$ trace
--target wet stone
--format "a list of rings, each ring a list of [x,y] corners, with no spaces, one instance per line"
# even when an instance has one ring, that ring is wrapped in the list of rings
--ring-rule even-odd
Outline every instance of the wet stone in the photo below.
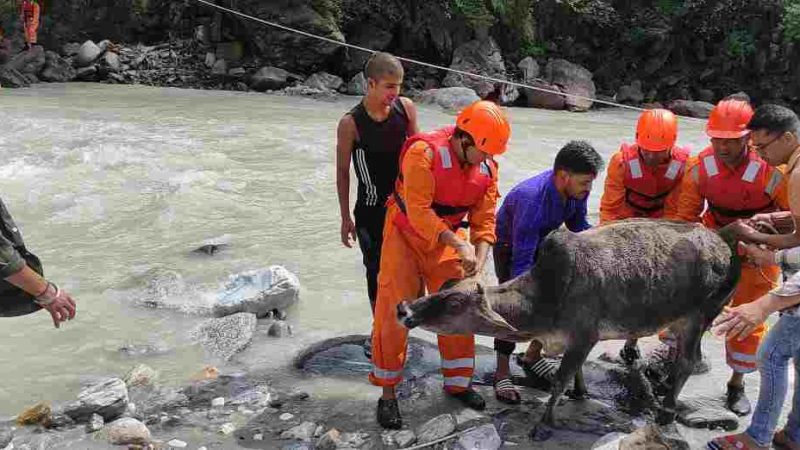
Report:
[[[451,414],[443,414],[432,419],[421,426],[417,429],[418,442],[421,444],[427,443],[444,437],[454,432],[456,428],[456,421]]]
[[[727,431],[735,430],[739,425],[739,417],[725,407],[721,400],[714,398],[694,398],[681,403],[679,408],[677,419],[683,425],[693,428],[706,428],[710,429],[721,428]]]

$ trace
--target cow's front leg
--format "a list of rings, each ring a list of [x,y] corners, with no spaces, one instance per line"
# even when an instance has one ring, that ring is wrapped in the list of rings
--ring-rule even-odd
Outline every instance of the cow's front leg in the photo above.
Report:
[[[587,333],[584,338],[572,339],[569,343],[562,359],[561,364],[554,377],[550,397],[540,423],[531,432],[531,437],[535,440],[541,440],[550,436],[545,427],[551,427],[555,426],[554,407],[566,389],[567,383],[573,379],[597,341],[592,335]]]
[[[662,407],[657,413],[656,421],[662,426],[673,422],[676,416],[677,398],[689,377],[696,363],[700,360],[702,335],[707,327],[705,319],[698,315],[688,319],[677,329],[678,341],[677,356],[668,379],[670,387],[662,403]]]

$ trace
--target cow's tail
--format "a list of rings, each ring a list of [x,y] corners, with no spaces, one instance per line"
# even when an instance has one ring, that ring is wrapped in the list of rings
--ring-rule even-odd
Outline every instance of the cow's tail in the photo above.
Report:
[[[730,302],[741,276],[742,262],[738,252],[738,240],[730,227],[724,227],[718,231],[721,238],[725,241],[731,252],[727,275],[717,290],[710,294],[709,299],[716,300],[715,309],[706,316],[706,328],[710,327],[712,321],[721,313],[725,306]]]

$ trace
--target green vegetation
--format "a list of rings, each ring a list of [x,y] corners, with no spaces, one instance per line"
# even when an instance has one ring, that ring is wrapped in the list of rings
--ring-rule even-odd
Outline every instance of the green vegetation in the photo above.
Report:
[[[657,0],[655,5],[657,10],[662,14],[666,16],[671,16],[675,15],[683,9],[684,5],[684,0]]]
[[[798,42],[800,42],[800,0],[784,0],[784,8],[782,18],[782,25],[784,37],[788,40]]]
[[[573,11],[580,14],[588,12],[591,6],[592,0],[563,0],[562,3],[569,7]]]
[[[490,26],[499,21],[509,29],[513,37],[522,45],[534,41],[534,20],[532,12],[533,0],[450,0],[454,11],[462,15],[474,27]]]
[[[144,14],[148,11],[149,0],[134,0],[132,5],[132,9],[135,14],[140,16]]]
[[[534,41],[535,36],[534,27],[535,20],[532,13],[532,0],[490,0],[490,6],[494,15],[515,34],[519,41],[525,43]]]
[[[478,26],[491,26],[496,20],[487,6],[487,2],[483,0],[451,0],[454,10],[461,14],[473,27]]]
[[[755,52],[755,41],[751,31],[740,29],[736,29],[729,33],[726,39],[726,49],[729,54],[734,57],[743,58]]]
[[[630,28],[629,33],[629,39],[631,43],[634,47],[638,47],[642,45],[646,42],[646,32],[644,28],[640,26]]]
[[[311,3],[312,8],[323,17],[330,17],[337,23],[341,21],[343,15],[342,4],[342,0],[312,0]]]
[[[546,47],[542,44],[537,42],[531,41],[526,41],[521,45],[520,50],[520,54],[522,58],[530,56],[536,58],[541,57],[546,55],[547,51]]]

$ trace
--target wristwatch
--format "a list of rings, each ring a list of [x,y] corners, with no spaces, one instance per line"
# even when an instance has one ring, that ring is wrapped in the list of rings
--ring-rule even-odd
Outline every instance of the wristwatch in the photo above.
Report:
[[[48,281],[46,289],[42,293],[35,297],[34,302],[41,306],[47,306],[51,304],[59,297],[60,293],[60,288],[53,283]]]

